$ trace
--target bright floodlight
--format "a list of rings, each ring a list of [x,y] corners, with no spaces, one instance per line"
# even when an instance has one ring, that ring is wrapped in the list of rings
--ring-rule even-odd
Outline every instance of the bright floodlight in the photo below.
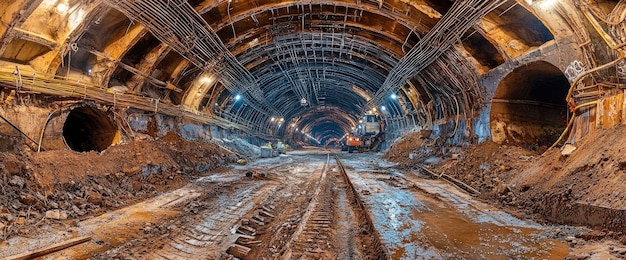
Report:
[[[69,8],[69,6],[67,4],[63,3],[59,3],[56,8],[58,12],[62,14],[66,12]]]
[[[391,99],[395,99],[394,100],[398,98],[398,97],[395,93],[390,95]]]
[[[237,101],[241,99],[241,95],[237,94],[234,98],[235,101]]]
[[[545,1],[541,1],[539,5],[541,9],[547,9],[553,7],[553,5],[558,1],[556,0],[543,0]]]
[[[386,107],[384,106],[382,106],[380,107],[381,111],[385,111],[386,109]]]

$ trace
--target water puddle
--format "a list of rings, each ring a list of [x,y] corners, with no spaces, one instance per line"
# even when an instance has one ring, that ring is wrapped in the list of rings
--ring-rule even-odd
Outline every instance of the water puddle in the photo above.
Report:
[[[549,238],[544,230],[517,226],[502,226],[489,222],[475,222],[459,213],[456,209],[443,207],[436,205],[429,205],[430,211],[412,210],[412,219],[422,221],[424,225],[421,232],[411,234],[411,238],[418,240],[422,239],[433,247],[445,258],[492,259],[563,259],[570,251],[568,245],[556,240]]]
[[[571,252],[568,245],[552,238],[549,227],[545,227],[531,221],[519,219],[505,212],[475,200],[469,196],[458,194],[454,188],[442,182],[426,180],[420,181],[408,181],[400,175],[382,178],[380,174],[369,172],[361,172],[357,174],[350,174],[351,179],[361,194],[373,218],[375,226],[392,259],[562,259]]]

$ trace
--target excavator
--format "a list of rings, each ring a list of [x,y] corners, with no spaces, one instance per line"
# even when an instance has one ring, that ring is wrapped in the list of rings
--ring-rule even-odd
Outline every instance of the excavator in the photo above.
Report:
[[[353,153],[355,150],[359,152],[372,151],[377,151],[380,149],[380,145],[384,140],[384,132],[385,124],[378,115],[371,113],[366,113],[362,118],[354,132],[350,134],[346,137],[346,143],[349,153]]]

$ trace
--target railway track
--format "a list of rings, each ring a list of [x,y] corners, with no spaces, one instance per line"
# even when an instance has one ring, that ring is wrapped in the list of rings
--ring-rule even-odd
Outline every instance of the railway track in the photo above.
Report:
[[[334,238],[329,237],[329,229],[333,223],[333,215],[332,198],[330,192],[330,184],[328,176],[328,169],[330,156],[328,156],[323,168],[320,180],[309,204],[303,216],[301,221],[285,247],[286,249],[281,259],[291,259],[293,255],[305,255],[310,253],[318,255],[323,255],[327,250],[332,248],[330,243]]]
[[[388,259],[387,254],[378,237],[378,233],[374,230],[372,222],[356,193],[338,157],[334,156],[334,164],[328,155],[319,183],[301,220],[285,247],[285,251],[279,259],[299,259],[303,258],[326,259]]]
[[[271,176],[259,179],[235,177],[231,175],[213,176],[199,180],[192,188],[198,195],[185,204],[179,203],[180,198],[164,204],[160,209],[170,212],[180,212],[177,217],[161,222],[141,224],[136,227],[129,227],[127,232],[141,232],[135,239],[96,254],[93,259],[129,258],[146,259],[389,259],[387,251],[382,245],[372,222],[338,158],[333,159],[329,154],[318,154],[313,156],[294,157],[294,161],[285,163],[271,170]]]

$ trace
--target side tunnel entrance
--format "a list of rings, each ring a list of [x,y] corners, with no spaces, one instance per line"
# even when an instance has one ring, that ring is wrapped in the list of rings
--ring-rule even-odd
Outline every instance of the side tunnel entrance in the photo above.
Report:
[[[520,145],[530,150],[542,151],[554,143],[567,125],[567,104],[565,100],[570,85],[567,79],[557,67],[547,62],[540,61],[527,64],[512,71],[502,80],[496,90],[491,106],[490,125],[493,141],[502,144]]]
[[[119,141],[119,132],[116,123],[111,120],[105,113],[96,109],[89,107],[82,107],[71,110],[63,126],[63,136],[66,143],[72,150],[80,152],[91,151],[103,151],[114,143]]]

